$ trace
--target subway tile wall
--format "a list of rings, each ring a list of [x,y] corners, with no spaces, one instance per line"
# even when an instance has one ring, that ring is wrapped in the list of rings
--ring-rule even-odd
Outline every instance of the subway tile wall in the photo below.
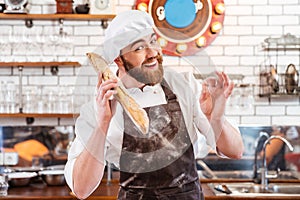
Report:
[[[258,48],[266,37],[279,37],[284,34],[290,33],[299,37],[300,29],[300,0],[225,0],[226,14],[222,31],[213,43],[203,51],[187,58],[169,57],[164,58],[165,65],[173,68],[179,72],[188,71],[199,73],[207,73],[216,69],[224,71],[229,74],[241,74],[246,77],[241,82],[257,85],[259,80],[260,65],[269,64],[265,62],[277,62],[279,72],[283,72],[288,64],[294,63],[300,71],[300,59],[299,52],[281,52],[277,61],[274,59],[275,53],[271,54],[271,61],[266,61],[265,53]],[[37,88],[45,92],[52,91],[58,98],[61,88],[67,88],[74,93],[73,101],[75,112],[79,111],[80,104],[93,98],[94,85],[97,79],[85,56],[85,52],[94,51],[103,42],[104,33],[100,21],[64,21],[63,30],[70,36],[72,49],[67,53],[62,47],[53,52],[52,46],[47,43],[42,54],[39,48],[39,43],[35,42],[33,50],[29,50],[24,35],[31,35],[36,42],[39,35],[46,36],[42,39],[51,40],[49,36],[57,34],[59,30],[59,21],[45,20],[33,20],[34,26],[30,29],[25,27],[23,20],[6,20],[0,19],[1,61],[48,61],[57,60],[62,61],[69,60],[82,63],[82,68],[59,68],[59,74],[53,76],[48,68],[39,68],[31,69],[26,67],[23,71],[23,80],[24,88]],[[300,97],[280,97],[271,99],[258,97],[258,90],[256,86],[245,88],[235,88],[233,93],[235,96],[229,100],[226,112],[228,119],[237,124],[284,125],[300,125]],[[36,1],[30,0],[30,13],[56,13],[55,0]],[[0,69],[0,78],[2,82],[12,81],[17,85],[19,81],[19,73],[17,68],[9,68]],[[74,125],[74,119],[60,119],[43,118],[35,120],[34,125]],[[115,0],[117,13],[122,11],[131,9],[134,4],[135,0]],[[0,118],[0,125],[26,125],[25,119],[20,118]],[[12,40],[12,36],[20,41],[16,52],[8,47],[3,48],[5,42]],[[74,5],[83,2],[80,0],[75,0]]]

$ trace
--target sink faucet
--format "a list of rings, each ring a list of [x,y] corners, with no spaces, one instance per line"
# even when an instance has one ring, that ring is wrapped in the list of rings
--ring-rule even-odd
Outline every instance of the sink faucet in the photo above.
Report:
[[[259,137],[255,140],[255,155],[253,169],[253,179],[255,182],[259,182],[257,180],[258,176],[257,167],[258,169],[257,164],[257,159],[259,151],[260,151],[259,147],[258,143],[259,144],[260,141],[264,136],[267,140],[269,137],[268,133],[262,131],[259,133]]]
[[[275,139],[279,139],[283,141],[288,147],[291,150],[289,151],[293,151],[293,146],[284,138],[281,136],[275,135],[270,137],[264,142],[263,149],[263,167],[261,169],[261,186],[266,189],[268,188],[268,179],[270,178],[274,178],[274,176],[269,175],[268,172],[266,161],[266,147],[269,143],[271,140]]]
[[[213,179],[216,179],[217,177],[213,171],[207,166],[205,162],[199,159],[198,161],[197,159],[197,162],[203,169],[205,171],[210,175],[211,175],[212,180]]]
[[[108,162],[106,166],[107,168],[107,185],[111,185],[112,177],[112,165],[111,167],[112,164]]]

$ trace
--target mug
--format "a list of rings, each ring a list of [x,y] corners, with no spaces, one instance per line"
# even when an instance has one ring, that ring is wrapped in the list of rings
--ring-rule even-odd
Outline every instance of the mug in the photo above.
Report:
[[[1,13],[5,12],[3,11],[6,10],[6,5],[4,3],[0,3],[0,13]]]

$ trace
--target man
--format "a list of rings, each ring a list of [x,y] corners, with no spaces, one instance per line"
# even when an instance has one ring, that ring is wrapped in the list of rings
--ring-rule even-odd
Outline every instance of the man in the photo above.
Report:
[[[287,170],[286,168],[286,164],[284,156],[286,151],[285,144],[282,140],[278,139],[274,139],[270,141],[268,145],[266,145],[266,156],[265,154],[266,162],[267,166],[269,170],[279,170],[277,169],[283,170]],[[286,127],[272,126],[272,130],[269,131],[269,135],[272,136],[280,136],[287,139],[286,134],[287,129]],[[264,154],[263,149],[263,145],[267,138],[265,138],[265,140],[261,140],[258,144],[259,146],[257,147],[260,152],[259,156],[262,160]],[[263,163],[258,163],[261,164]]]
[[[134,10],[119,13],[110,24],[106,31],[103,55],[109,63],[115,62],[118,66],[118,76],[128,90],[130,94],[147,113],[150,121],[150,128],[146,135],[141,134],[116,100],[112,98],[119,80],[102,81],[102,73],[99,74],[96,97],[96,101],[83,106],[76,122],[76,137],[69,152],[69,156],[65,171],[67,183],[78,198],[86,198],[98,187],[102,179],[105,165],[105,161],[112,163],[120,170],[120,188],[118,199],[199,199],[203,198],[194,158],[206,155],[210,147],[221,155],[233,158],[240,158],[243,151],[243,143],[239,132],[226,121],[224,114],[226,101],[233,88],[233,84],[224,73],[216,72],[218,79],[209,79],[206,84],[213,84],[212,88],[204,83],[200,98],[200,90],[197,82],[191,74],[181,74],[163,68],[161,50],[157,43],[153,28],[152,18],[145,12]]]

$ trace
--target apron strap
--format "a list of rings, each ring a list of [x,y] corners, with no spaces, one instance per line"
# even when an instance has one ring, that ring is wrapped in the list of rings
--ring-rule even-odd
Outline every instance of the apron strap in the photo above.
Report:
[[[161,84],[162,87],[165,93],[166,98],[167,102],[173,101],[177,100],[177,96],[173,93],[168,84],[165,80],[164,78]]]

